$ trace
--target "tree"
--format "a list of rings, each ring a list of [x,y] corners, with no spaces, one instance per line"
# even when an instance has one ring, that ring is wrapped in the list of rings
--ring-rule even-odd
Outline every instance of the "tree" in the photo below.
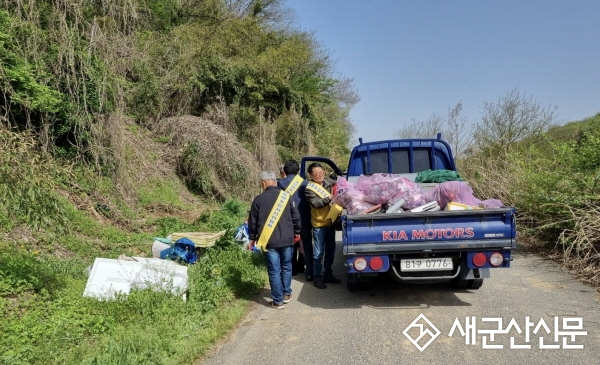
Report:
[[[469,146],[471,142],[468,128],[469,124],[466,117],[460,117],[460,112],[462,109],[462,102],[459,101],[453,108],[448,107],[448,111],[446,116],[433,113],[427,120],[423,121],[412,120],[411,124],[400,129],[394,134],[399,138],[436,138],[438,133],[442,133],[442,138],[448,142],[453,150],[455,157],[461,156]]]
[[[479,151],[488,150],[492,153],[502,151],[507,152],[515,142],[527,139],[532,143],[536,142],[540,136],[550,128],[558,124],[556,112],[557,106],[542,107],[540,103],[534,100],[532,96],[521,92],[514,88],[498,99],[497,103],[483,102],[483,117],[475,126],[473,131],[474,145]]]

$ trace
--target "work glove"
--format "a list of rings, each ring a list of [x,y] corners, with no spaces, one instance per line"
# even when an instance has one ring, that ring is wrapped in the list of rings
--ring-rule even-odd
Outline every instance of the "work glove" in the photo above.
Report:
[[[296,244],[300,241],[300,235],[296,234],[294,237],[293,243]]]

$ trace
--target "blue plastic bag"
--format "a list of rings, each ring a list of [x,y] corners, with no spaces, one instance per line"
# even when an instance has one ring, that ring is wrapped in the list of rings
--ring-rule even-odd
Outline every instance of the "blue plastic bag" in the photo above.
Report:
[[[234,235],[234,239],[236,242],[244,247],[247,247],[249,240],[249,236],[248,227],[247,223],[244,223],[237,227]]]
[[[170,247],[160,252],[160,258],[165,259],[192,264],[197,261],[197,257],[196,248],[194,242],[187,238],[180,238]]]

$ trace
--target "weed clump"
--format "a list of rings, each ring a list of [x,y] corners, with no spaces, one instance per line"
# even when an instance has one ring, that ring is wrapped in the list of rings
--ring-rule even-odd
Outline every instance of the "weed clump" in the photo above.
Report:
[[[210,231],[230,230],[240,225],[248,216],[247,209],[248,209],[248,205],[232,198],[224,203],[221,209],[204,213],[198,218],[197,223],[205,227]]]
[[[38,293],[42,292],[53,293],[56,289],[60,288],[63,282],[53,269],[46,263],[38,259],[34,254],[19,250],[4,250],[0,252],[0,283],[0,297],[4,297],[16,295],[20,293],[31,291]]]
[[[66,229],[66,222],[64,218],[65,208],[54,190],[55,186],[54,177],[61,171],[48,155],[37,152],[35,140],[31,134],[23,133],[15,133],[5,128],[0,125],[0,179],[0,228],[9,231],[14,223],[25,225],[35,230],[45,230],[49,233],[62,232]]]
[[[190,268],[190,280],[192,287],[190,291],[190,300],[198,302],[204,310],[214,309],[221,303],[233,300],[235,298],[257,293],[263,287],[266,280],[266,270],[263,256],[241,249],[233,240],[230,235],[224,235],[215,246],[207,251],[200,260],[198,264]]]

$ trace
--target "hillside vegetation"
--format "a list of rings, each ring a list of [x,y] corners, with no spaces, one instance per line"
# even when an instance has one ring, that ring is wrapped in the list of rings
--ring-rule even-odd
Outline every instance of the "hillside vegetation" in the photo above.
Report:
[[[499,150],[495,146],[472,154],[460,161],[462,173],[468,178],[476,193],[481,196],[498,198],[508,205],[516,207],[518,212],[518,240],[536,252],[545,253],[561,262],[583,280],[600,288],[600,114],[584,120],[551,127],[545,133],[521,139]]]
[[[187,300],[151,291],[141,291],[108,303],[82,297],[90,265],[96,257],[117,258],[120,254],[150,256],[153,237],[184,231],[217,231],[234,228],[245,220],[249,200],[259,191],[256,179],[261,168],[275,169],[287,158],[316,153],[345,159],[352,127],[347,114],[358,98],[350,80],[336,75],[326,50],[309,34],[290,27],[294,15],[277,0],[125,0],[103,1],[49,0],[0,0],[0,243],[0,364],[193,364],[215,340],[228,331],[247,311],[247,296],[258,292],[265,284],[266,272],[262,258],[240,250],[229,231],[215,247],[207,250],[197,265],[190,266],[190,294]]]
[[[282,7],[279,0],[134,0],[130,1],[20,0],[4,0],[0,14],[0,58],[2,67],[1,84],[3,102],[2,118],[5,125],[35,131],[46,151],[54,151],[64,156],[92,162],[105,173],[117,169],[119,157],[111,133],[113,126],[129,119],[151,130],[165,117],[192,115],[201,117],[221,126],[257,155],[259,164],[266,165],[279,162],[279,158],[303,154],[322,153],[338,157],[346,155],[351,125],[348,119],[349,108],[358,100],[350,80],[333,76],[334,70],[326,52],[309,33],[297,31],[288,26],[293,13]]]

